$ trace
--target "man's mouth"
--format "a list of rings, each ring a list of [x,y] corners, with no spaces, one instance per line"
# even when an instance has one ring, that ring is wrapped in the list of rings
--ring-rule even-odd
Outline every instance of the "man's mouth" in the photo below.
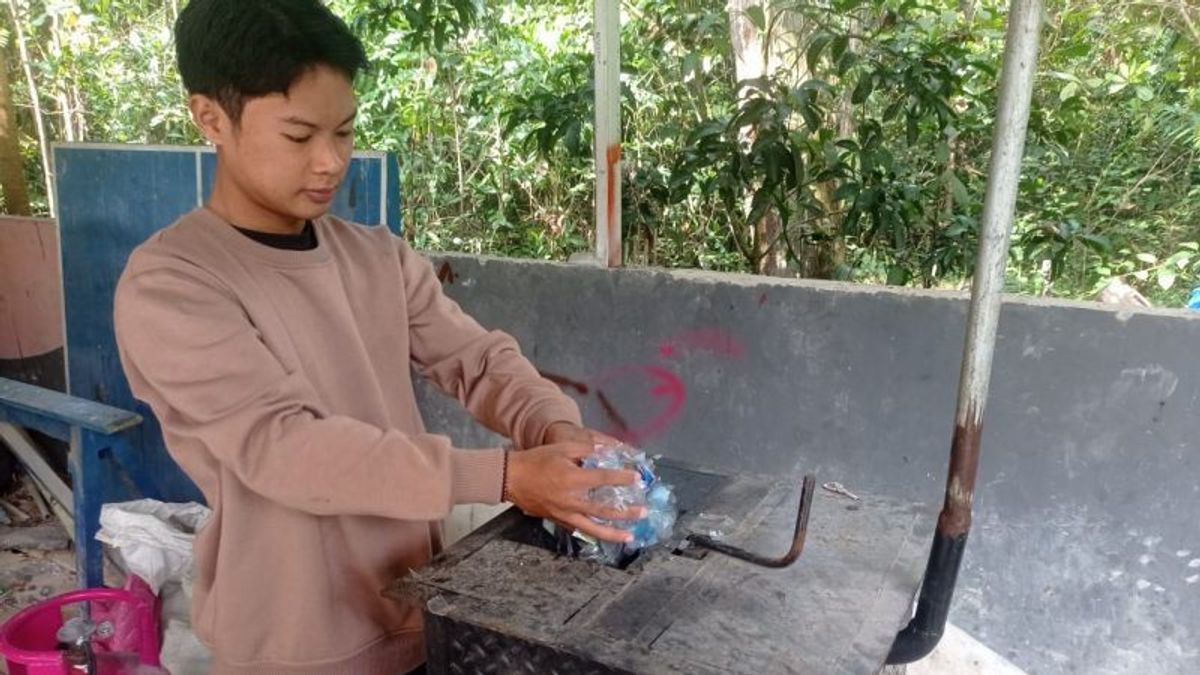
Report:
[[[318,203],[330,203],[336,193],[336,188],[329,188],[325,189],[306,189],[302,192],[311,200]]]

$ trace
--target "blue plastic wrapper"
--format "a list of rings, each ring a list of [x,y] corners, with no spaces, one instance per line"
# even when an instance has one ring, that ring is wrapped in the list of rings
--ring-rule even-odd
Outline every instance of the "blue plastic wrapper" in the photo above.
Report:
[[[663,482],[656,472],[654,463],[642,450],[623,444],[612,446],[597,446],[595,453],[583,461],[584,468],[613,469],[625,469],[637,471],[641,478],[637,484],[628,486],[603,486],[592,490],[589,496],[593,501],[619,509],[642,507],[647,508],[647,516],[640,520],[596,520],[601,523],[633,533],[633,540],[625,544],[597,540],[578,531],[572,534],[578,545],[578,557],[611,565],[620,565],[637,552],[670,539],[677,516],[676,500],[672,486]]]

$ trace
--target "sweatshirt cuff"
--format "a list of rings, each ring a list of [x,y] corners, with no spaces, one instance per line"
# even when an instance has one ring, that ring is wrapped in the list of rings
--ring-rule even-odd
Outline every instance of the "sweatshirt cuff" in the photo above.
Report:
[[[498,504],[502,501],[504,462],[504,450],[500,449],[468,450],[456,449],[451,451],[451,495],[453,504]]]
[[[542,445],[545,433],[552,424],[559,422],[568,422],[577,426],[582,426],[582,419],[578,406],[571,399],[563,399],[546,403],[530,414],[523,425],[521,439],[512,439],[520,443],[519,449],[528,449]]]

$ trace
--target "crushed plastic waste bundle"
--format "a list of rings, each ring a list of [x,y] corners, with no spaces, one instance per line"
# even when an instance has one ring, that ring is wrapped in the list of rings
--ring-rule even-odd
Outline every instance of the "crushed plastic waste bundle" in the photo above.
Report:
[[[625,486],[604,486],[592,490],[589,496],[593,501],[621,510],[643,506],[647,511],[647,516],[639,520],[597,520],[603,524],[629,531],[634,538],[625,544],[598,540],[581,532],[572,533],[580,558],[617,566],[622,564],[638,552],[670,539],[677,516],[676,498],[672,486],[662,481],[656,470],[654,461],[640,449],[624,444],[597,447],[594,454],[582,461],[583,468],[593,469],[635,470],[641,476],[637,484]]]

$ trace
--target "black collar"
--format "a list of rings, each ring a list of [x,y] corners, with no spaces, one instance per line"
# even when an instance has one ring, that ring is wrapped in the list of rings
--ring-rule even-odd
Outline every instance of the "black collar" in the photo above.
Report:
[[[302,251],[317,249],[318,243],[313,222],[310,220],[305,223],[304,229],[299,234],[285,234],[257,231],[234,226],[239,232],[253,240],[270,247],[278,249]]]

